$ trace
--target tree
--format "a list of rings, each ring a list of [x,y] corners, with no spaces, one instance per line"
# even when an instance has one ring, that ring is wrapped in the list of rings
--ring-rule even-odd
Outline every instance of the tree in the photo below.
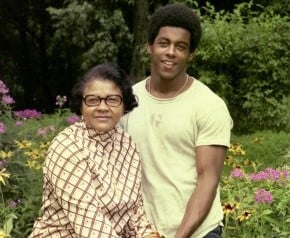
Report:
[[[47,6],[55,4],[55,1],[30,1],[26,0],[20,1],[13,0],[9,1],[4,0],[0,2],[0,22],[1,30],[0,35],[1,43],[0,51],[2,66],[2,76],[11,89],[13,96],[16,100],[18,108],[30,107],[37,108],[49,105],[53,97],[50,85],[51,78],[49,72],[49,68],[50,60],[47,53],[47,47],[49,44],[49,36],[52,30],[50,26],[50,17],[46,10]]]
[[[133,40],[134,38],[133,45],[133,50],[131,64],[131,74],[135,79],[135,81],[139,81],[144,77],[145,71],[145,63],[143,62],[144,56],[144,46],[146,42],[147,36],[147,31],[143,29],[147,29],[148,25],[148,14],[149,14],[148,10],[149,6],[148,1],[140,0],[135,0],[134,9],[134,21]]]

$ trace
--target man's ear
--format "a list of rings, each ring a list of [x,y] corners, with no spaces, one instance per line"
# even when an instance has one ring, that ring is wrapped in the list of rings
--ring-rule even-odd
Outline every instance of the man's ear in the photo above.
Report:
[[[151,55],[152,54],[152,50],[151,45],[147,44],[146,45],[146,49],[148,54]]]
[[[194,52],[190,53],[190,55],[188,61],[192,61],[195,56],[195,53]]]

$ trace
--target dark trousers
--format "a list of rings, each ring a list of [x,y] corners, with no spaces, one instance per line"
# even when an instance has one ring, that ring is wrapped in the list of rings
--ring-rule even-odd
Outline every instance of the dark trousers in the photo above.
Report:
[[[221,238],[222,236],[221,237],[222,233],[222,226],[219,226],[217,227],[211,231],[205,236],[203,237],[206,238]]]

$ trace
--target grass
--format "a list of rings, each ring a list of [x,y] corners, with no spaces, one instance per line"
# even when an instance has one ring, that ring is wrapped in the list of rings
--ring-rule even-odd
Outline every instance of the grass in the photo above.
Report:
[[[287,163],[289,163],[290,155],[290,133],[285,132],[281,131],[282,132],[264,131],[260,131],[255,133],[246,135],[241,135],[237,136],[232,134],[231,143],[238,143],[242,145],[246,152],[246,154],[242,158],[255,162],[259,168],[272,167],[277,167]]]

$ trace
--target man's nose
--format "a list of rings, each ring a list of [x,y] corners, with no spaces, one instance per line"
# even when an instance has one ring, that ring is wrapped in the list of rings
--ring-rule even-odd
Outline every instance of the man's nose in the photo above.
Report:
[[[168,53],[170,55],[174,55],[175,53],[175,46],[172,44],[168,46],[167,54]]]

